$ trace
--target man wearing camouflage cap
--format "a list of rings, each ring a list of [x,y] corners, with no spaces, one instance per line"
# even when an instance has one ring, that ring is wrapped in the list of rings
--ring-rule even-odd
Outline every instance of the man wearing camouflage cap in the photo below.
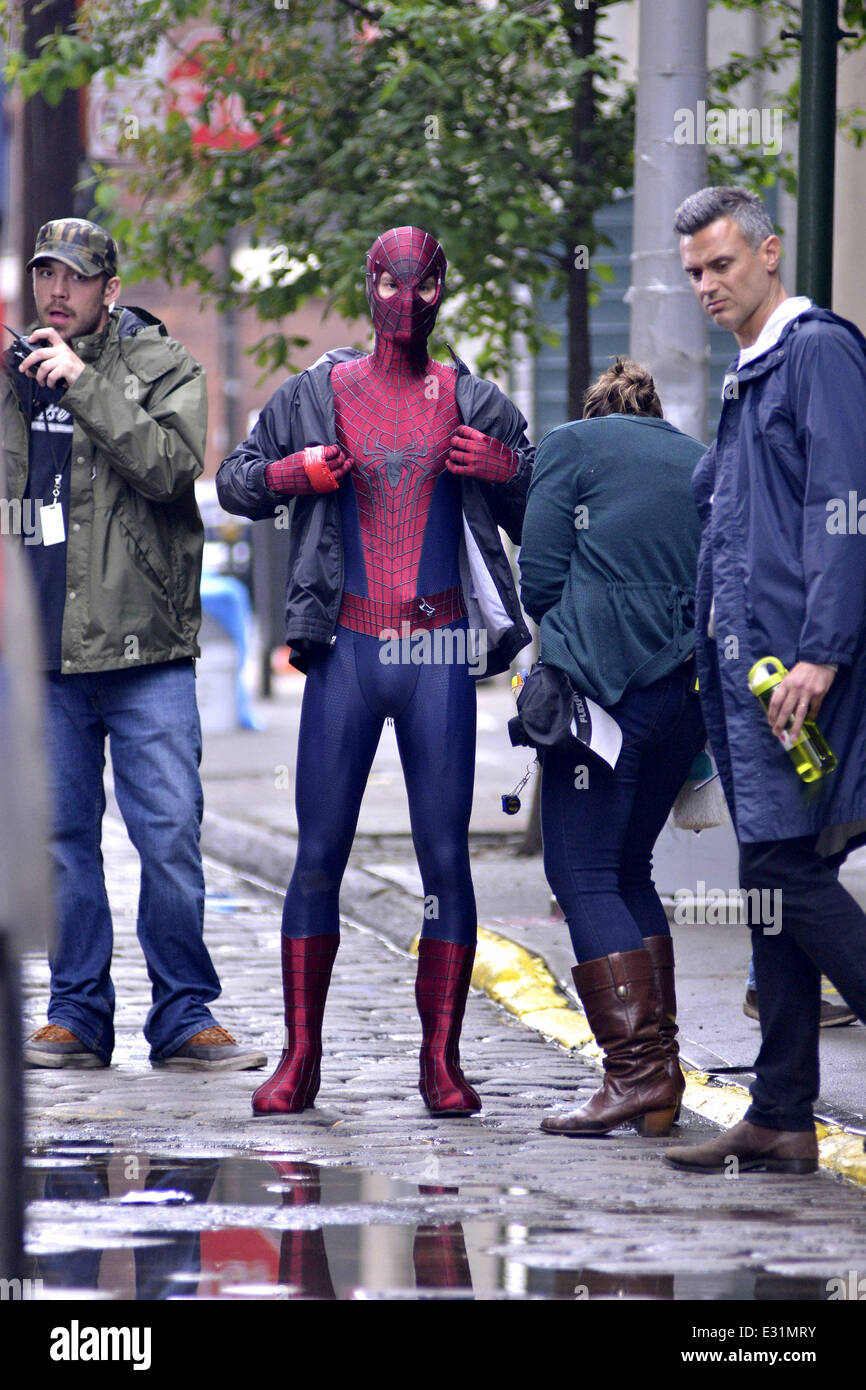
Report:
[[[264,1066],[265,1054],[244,1050],[216,1023],[207,1006],[221,989],[203,938],[204,887],[199,842],[202,797],[198,769],[201,746],[193,664],[200,621],[199,585],[203,535],[192,486],[203,467],[207,409],[204,371],[146,310],[118,307],[117,247],[108,232],[90,221],[63,217],[42,226],[29,264],[39,324],[29,334],[34,350],[21,359],[7,353],[0,389],[8,489],[34,523],[25,536],[43,623],[48,717],[48,749],[55,817],[52,847],[57,891],[57,938],[51,957],[50,1021],[25,1042],[25,1060],[35,1067],[97,1067],[109,1064],[113,1048],[112,924],[100,855],[105,737],[110,739],[116,799],[142,863],[138,932],[152,983],[152,1004],[144,1028],[153,1064],[187,1069],[232,1070]]]

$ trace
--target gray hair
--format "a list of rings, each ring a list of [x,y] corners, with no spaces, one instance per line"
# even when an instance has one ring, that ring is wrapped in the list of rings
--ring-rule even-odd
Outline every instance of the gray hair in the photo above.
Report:
[[[736,221],[746,241],[754,252],[766,238],[776,233],[764,203],[757,195],[744,187],[716,186],[705,188],[691,195],[681,203],[675,214],[674,229],[681,235],[693,235],[721,217],[729,217]]]

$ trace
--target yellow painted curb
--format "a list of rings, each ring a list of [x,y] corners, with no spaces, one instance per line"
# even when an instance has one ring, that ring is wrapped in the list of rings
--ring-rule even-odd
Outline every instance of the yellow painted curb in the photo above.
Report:
[[[592,1061],[602,1059],[585,1016],[562,992],[543,959],[513,941],[481,926],[471,982],[533,1030]],[[726,1129],[742,1119],[750,1102],[749,1092],[740,1085],[716,1080],[704,1072],[687,1071],[684,1106]],[[862,1186],[866,1186],[866,1159],[863,1136],[847,1131],[842,1126],[816,1123],[820,1167]],[[416,937],[410,948],[415,955],[420,937]]]
[[[839,1126],[819,1126],[819,1159],[820,1165],[859,1185],[866,1185],[866,1156],[864,1152],[862,1136],[853,1135]],[[826,1137],[820,1137],[823,1129]]]
[[[685,1072],[686,1082],[683,1104],[689,1109],[725,1129],[729,1128],[742,1120],[750,1102],[749,1092],[743,1087],[735,1083],[720,1083],[711,1078],[707,1073],[696,1071]]]

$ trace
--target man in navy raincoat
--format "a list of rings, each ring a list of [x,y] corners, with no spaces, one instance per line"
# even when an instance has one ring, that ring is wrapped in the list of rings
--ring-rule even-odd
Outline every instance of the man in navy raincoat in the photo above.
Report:
[[[866,1019],[866,915],[837,880],[846,852],[866,840],[866,342],[857,327],[801,297],[788,297],[779,277],[780,243],[761,199],[741,188],[707,188],[689,197],[676,212],[683,266],[707,314],[736,337],[741,352],[725,378],[723,410],[715,443],[698,463],[693,482],[702,522],[697,598],[697,661],[704,716],[740,844],[740,880],[749,897],[762,1042],[745,1120],[711,1143],[668,1151],[667,1160],[690,1171],[730,1171],[732,1157],[741,1169],[810,1172],[818,1165],[812,1106],[819,1090],[818,1045],[821,973],[827,975],[859,1018]],[[810,786],[801,781],[779,737],[785,730],[796,740],[805,717],[815,718],[838,759],[838,769]],[[765,713],[746,682],[752,664],[772,654],[789,670]]]

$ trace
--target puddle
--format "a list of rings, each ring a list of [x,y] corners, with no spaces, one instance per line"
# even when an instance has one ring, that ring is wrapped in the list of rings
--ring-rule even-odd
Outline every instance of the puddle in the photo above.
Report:
[[[273,915],[273,909],[272,900],[262,897],[238,897],[228,893],[208,892],[206,898],[206,910],[215,913],[223,913],[235,916],[241,913],[251,915]]]
[[[503,1299],[557,1301],[592,1299],[826,1300],[827,1278],[748,1270],[679,1275],[585,1268],[569,1259],[581,1236],[560,1228],[555,1251],[545,1244],[546,1228],[521,1224],[532,1198],[526,1188],[467,1184],[458,1189],[431,1181],[392,1178],[370,1169],[307,1160],[286,1153],[205,1155],[139,1153],[102,1144],[67,1142],[32,1149],[26,1161],[25,1180],[28,1209],[28,1274],[38,1297],[113,1298],[128,1300],[209,1299],[253,1300],[286,1299],[343,1300]]]

